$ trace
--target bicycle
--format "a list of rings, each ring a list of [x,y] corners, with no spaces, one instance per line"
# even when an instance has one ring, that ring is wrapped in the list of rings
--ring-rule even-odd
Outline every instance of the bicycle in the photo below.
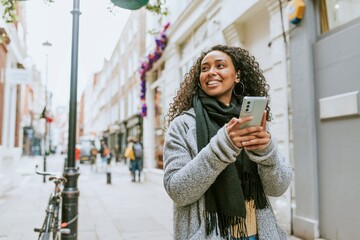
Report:
[[[34,232],[39,232],[38,240],[61,240],[61,234],[69,234],[71,229],[65,228],[70,224],[77,218],[77,216],[72,220],[67,223],[61,223],[62,207],[62,192],[61,185],[67,182],[66,178],[58,175],[54,173],[38,171],[38,167],[36,164],[35,172],[40,175],[44,176],[50,176],[48,181],[53,181],[55,185],[54,191],[50,195],[48,203],[46,210],[46,214],[45,219],[41,228],[34,228]]]

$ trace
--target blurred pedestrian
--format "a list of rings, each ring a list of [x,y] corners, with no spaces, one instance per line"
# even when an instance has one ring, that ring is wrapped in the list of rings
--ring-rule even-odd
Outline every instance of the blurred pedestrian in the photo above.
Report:
[[[93,146],[91,149],[90,153],[91,163],[92,169],[94,164],[95,165],[96,165],[97,155],[98,151],[96,147],[97,146]]]
[[[79,144],[76,144],[75,149],[75,161],[76,159],[75,163],[76,167],[79,167],[80,165],[80,157],[81,153],[80,146]]]
[[[133,177],[132,181],[135,182],[136,180],[136,172],[138,172],[138,182],[140,182],[141,178],[142,165],[143,159],[143,147],[141,143],[135,138],[133,140],[133,149],[135,158],[131,162],[132,177]]]
[[[291,181],[292,175],[291,168],[287,161],[279,153],[276,141],[271,133],[267,123],[270,119],[270,106],[266,107],[261,126],[250,127],[241,129],[241,125],[251,120],[251,117],[239,118],[240,108],[244,96],[268,96],[268,85],[258,63],[247,51],[241,48],[218,45],[202,53],[186,75],[170,107],[168,115],[169,125],[165,138],[164,155],[164,187],[174,202],[174,239],[241,239],[280,240],[287,239],[286,233],[278,227],[267,196],[280,196],[286,191]]]
[[[135,154],[133,148],[134,137],[130,136],[127,139],[127,145],[124,152],[124,157],[126,158],[126,162],[128,166],[131,177],[132,181],[134,177],[133,178],[132,166],[132,162],[135,158]]]
[[[106,147],[104,151],[104,152],[106,156],[106,160],[107,166],[110,166],[113,156],[113,154],[110,149],[109,147]]]
[[[115,161],[116,163],[120,162],[121,158],[121,156],[120,149],[118,144],[117,143],[114,147],[114,151]]]
[[[101,140],[101,146],[99,151],[101,159],[101,169],[104,169],[107,164],[109,152],[109,149],[106,144],[104,140]]]

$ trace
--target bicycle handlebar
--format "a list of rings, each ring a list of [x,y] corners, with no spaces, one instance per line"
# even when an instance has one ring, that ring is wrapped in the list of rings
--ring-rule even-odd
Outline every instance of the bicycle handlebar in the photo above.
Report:
[[[40,175],[46,176],[50,176],[49,180],[51,181],[54,180],[59,180],[65,183],[67,182],[67,179],[65,177],[61,176],[58,175],[60,175],[59,173],[47,172],[43,172],[38,170],[38,165],[36,165],[35,170],[36,173]]]
[[[66,181],[68,180],[64,177],[60,176],[61,177],[50,176],[49,179],[49,181],[53,181],[52,180],[60,182],[61,181],[64,183],[68,182]]]
[[[47,172],[39,171],[38,169],[38,165],[36,165],[35,168],[35,172],[40,175],[47,176],[54,176],[59,175],[57,173]]]

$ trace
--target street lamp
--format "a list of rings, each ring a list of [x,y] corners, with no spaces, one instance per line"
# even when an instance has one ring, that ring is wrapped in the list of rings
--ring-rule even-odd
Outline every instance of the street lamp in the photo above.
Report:
[[[48,111],[47,107],[48,103],[48,88],[47,90],[48,82],[48,60],[49,48],[53,46],[52,45],[48,40],[41,45],[45,48],[46,56],[45,75],[45,106],[44,110],[45,124],[44,143],[44,148],[43,165],[43,169],[45,173],[46,171],[46,165],[47,151],[49,152],[47,148],[47,136],[50,129],[48,129],[48,127],[50,128],[50,122],[48,126],[48,122],[46,116],[46,112]],[[43,181],[45,184],[46,180],[46,176],[43,176]],[[50,148],[50,143],[49,146]]]
[[[77,84],[78,62],[78,53],[79,31],[79,15],[81,14],[79,7],[80,0],[73,0],[73,9],[70,13],[73,15],[72,36],[71,68],[70,90],[69,113],[68,149],[68,152],[66,160],[64,172],[63,174],[67,181],[64,186],[62,194],[63,199],[62,218],[63,222],[69,223],[68,227],[70,230],[70,234],[62,234],[62,239],[67,239],[76,240],[78,236],[77,232],[78,220],[77,222],[78,212],[78,200],[80,192],[77,187],[77,181],[80,174],[75,166],[76,123],[77,105]]]
[[[62,239],[66,239],[77,240],[77,232],[78,200],[80,194],[77,186],[77,182],[79,175],[78,169],[75,168],[76,123],[77,105],[77,85],[78,63],[78,53],[79,31],[79,16],[81,13],[79,8],[80,0],[73,0],[73,9],[70,13],[73,15],[72,36],[71,68],[70,94],[69,109],[69,120],[68,143],[68,152],[64,172],[64,176],[67,180],[62,193],[63,198],[62,221],[68,223],[68,228],[70,228],[70,234],[62,234]],[[126,9],[135,10],[145,5],[150,0],[111,0],[115,5]]]

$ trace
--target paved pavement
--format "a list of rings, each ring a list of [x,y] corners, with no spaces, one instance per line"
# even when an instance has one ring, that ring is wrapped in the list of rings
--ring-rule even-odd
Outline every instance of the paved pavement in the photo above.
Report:
[[[106,172],[99,168],[93,168],[89,165],[80,165],[80,176],[78,180],[78,188],[80,192],[79,203],[78,236],[78,240],[168,240],[172,239],[172,202],[164,190],[162,185],[148,182],[131,182],[130,175],[127,167],[123,163],[112,166],[112,183],[107,185]],[[45,215],[45,209],[49,195],[53,187],[52,182],[43,183],[43,177],[35,174],[35,165],[42,167],[43,159],[39,157],[32,158],[23,156],[18,162],[17,172],[21,182],[15,187],[5,193],[0,193],[0,240],[28,240],[37,239],[37,233],[33,232],[33,227],[40,227]],[[63,156],[50,156],[47,161],[48,171],[57,172],[62,172]],[[299,239],[291,236],[291,240]]]
[[[125,164],[119,164],[112,167],[112,184],[106,184],[106,173],[100,170],[96,171],[89,165],[81,165],[78,186],[80,192],[79,203],[78,236],[78,240],[121,240],[130,239],[167,240],[172,239],[172,203],[161,185],[142,182],[131,182],[129,172]],[[37,234],[33,232],[33,227],[41,227],[49,194],[52,190],[53,184],[49,182],[43,183],[43,177],[35,174],[34,170],[36,164],[42,165],[42,157],[32,158],[27,157],[19,160],[18,172],[21,176],[20,184],[4,194],[0,194],[0,240],[26,240],[37,239]],[[49,156],[47,163],[49,171],[61,172],[63,157],[57,156]]]

